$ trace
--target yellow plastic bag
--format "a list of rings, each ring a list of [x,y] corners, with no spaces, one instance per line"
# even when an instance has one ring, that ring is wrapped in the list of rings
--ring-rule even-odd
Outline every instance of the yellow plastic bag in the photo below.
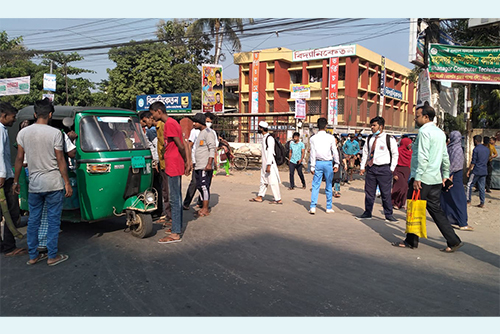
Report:
[[[420,190],[413,192],[412,199],[407,201],[406,229],[405,233],[409,233],[414,234],[422,238],[427,238],[426,223],[426,200],[421,200],[420,194]]]

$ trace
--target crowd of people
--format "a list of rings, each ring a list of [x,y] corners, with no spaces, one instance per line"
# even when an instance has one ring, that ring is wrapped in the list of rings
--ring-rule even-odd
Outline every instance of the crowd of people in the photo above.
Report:
[[[313,174],[309,213],[315,215],[321,184],[325,182],[326,214],[334,213],[333,198],[340,198],[340,182],[350,182],[358,165],[360,176],[365,176],[364,193],[364,212],[355,218],[359,220],[371,220],[377,191],[379,189],[386,222],[397,222],[392,212],[405,208],[414,191],[419,191],[422,199],[427,201],[427,209],[448,244],[443,252],[454,252],[464,245],[453,229],[469,231],[474,229],[468,225],[467,206],[471,204],[472,188],[477,185],[481,209],[485,204],[485,192],[490,191],[491,173],[491,160],[497,156],[494,138],[474,136],[475,148],[466,174],[469,179],[466,190],[463,186],[464,153],[459,132],[454,130],[448,136],[434,124],[435,110],[426,103],[416,109],[415,121],[419,129],[415,142],[404,135],[400,142],[385,132],[385,120],[378,116],[370,120],[371,134],[364,140],[361,135],[350,134],[347,140],[327,133],[327,119],[319,118],[317,122],[318,132],[310,138],[308,170]],[[19,222],[19,178],[23,166],[29,167],[29,192],[28,249],[18,248],[11,231],[5,227],[0,250],[7,256],[29,254],[28,266],[46,259],[51,267],[69,259],[68,254],[58,254],[58,238],[63,199],[72,195],[72,189],[68,177],[66,155],[74,157],[75,147],[65,134],[49,125],[54,108],[48,98],[34,104],[36,123],[20,130],[16,140],[18,150],[13,173],[10,154],[10,140],[6,128],[12,126],[16,118],[17,110],[7,103],[0,103],[0,187],[4,193],[11,219]],[[196,205],[199,209],[194,216],[203,217],[210,215],[210,200],[212,179],[218,165],[223,163],[228,177],[231,155],[229,143],[211,128],[214,118],[212,113],[198,113],[192,118],[193,126],[188,138],[184,138],[180,124],[167,114],[165,104],[156,102],[139,115],[142,127],[153,157],[153,186],[158,192],[158,209],[153,214],[157,222],[165,226],[165,235],[157,242],[164,244],[180,242],[184,231],[183,211],[188,210],[197,192]],[[269,204],[283,205],[280,189],[281,181],[276,156],[277,140],[269,131],[269,124],[262,120],[258,125],[258,132],[262,135],[260,185],[258,193],[250,202],[263,202],[269,185],[274,198]],[[303,190],[307,187],[303,172],[306,150],[299,133],[295,133],[285,152],[289,162],[290,191],[295,189],[295,170],[298,174]],[[408,232],[404,240],[392,245],[401,248],[418,248],[419,236]],[[193,174],[183,200],[181,178]]]

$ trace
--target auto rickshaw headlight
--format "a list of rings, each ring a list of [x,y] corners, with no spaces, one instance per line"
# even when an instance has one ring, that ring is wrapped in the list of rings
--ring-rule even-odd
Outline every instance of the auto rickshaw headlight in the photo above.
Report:
[[[149,191],[147,191],[144,196],[146,204],[151,204],[155,203],[156,199],[156,197],[154,193]]]
[[[87,172],[92,174],[99,173],[106,173],[110,172],[111,168],[111,165],[109,164],[88,164],[87,167]]]

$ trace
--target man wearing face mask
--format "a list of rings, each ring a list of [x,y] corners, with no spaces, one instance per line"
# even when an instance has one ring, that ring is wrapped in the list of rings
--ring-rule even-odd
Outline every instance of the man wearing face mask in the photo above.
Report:
[[[360,175],[364,175],[366,167],[365,188],[365,211],[361,216],[355,217],[359,220],[372,218],[372,212],[374,204],[377,185],[379,186],[381,194],[386,222],[397,222],[393,215],[393,209],[391,197],[393,173],[397,164],[399,155],[397,143],[394,137],[389,135],[384,132],[385,120],[378,116],[370,120],[372,134],[367,139],[366,143],[363,148],[363,153],[360,168]]]
[[[206,120],[206,126],[212,133],[214,135],[216,146],[217,148],[219,145],[219,143],[218,136],[215,130],[212,129],[212,125],[214,120],[215,120],[215,116],[213,113],[209,112],[207,112],[206,114],[205,112]],[[216,176],[217,172],[218,163],[217,159],[217,155],[215,159],[214,158],[213,169],[213,176]],[[210,185],[211,183],[211,178],[210,180]]]
[[[280,193],[279,186],[281,181],[280,180],[278,167],[276,163],[274,155],[275,151],[275,138],[268,133],[268,123],[264,121],[260,121],[258,125],[258,133],[263,135],[261,151],[262,153],[262,159],[261,176],[259,193],[257,197],[250,199],[251,202],[263,202],[263,197],[267,190],[268,185],[270,185],[274,197],[274,201],[271,201],[270,204],[283,204]]]

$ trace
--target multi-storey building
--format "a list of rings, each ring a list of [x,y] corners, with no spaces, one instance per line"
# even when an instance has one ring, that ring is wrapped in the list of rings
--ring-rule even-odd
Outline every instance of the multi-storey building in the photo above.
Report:
[[[239,112],[245,114],[257,112],[263,116],[255,117],[240,117],[238,137],[239,141],[249,141],[255,129],[255,124],[265,119],[281,137],[286,137],[286,131],[295,128],[296,122],[294,117],[295,101],[290,95],[292,84],[310,85],[310,97],[306,101],[306,115],[305,123],[315,123],[318,117],[327,117],[329,89],[329,62],[331,57],[338,57],[339,64],[338,75],[338,130],[369,128],[369,120],[379,114],[382,56],[359,45],[349,45],[318,49],[295,51],[283,48],[276,48],[235,54],[234,62],[239,65]],[[415,86],[409,79],[409,69],[389,59],[385,59],[386,78],[385,85],[393,95],[385,97],[385,101],[381,110],[388,130],[405,132],[414,129],[413,117],[415,101]],[[257,53],[258,61],[254,61]]]

